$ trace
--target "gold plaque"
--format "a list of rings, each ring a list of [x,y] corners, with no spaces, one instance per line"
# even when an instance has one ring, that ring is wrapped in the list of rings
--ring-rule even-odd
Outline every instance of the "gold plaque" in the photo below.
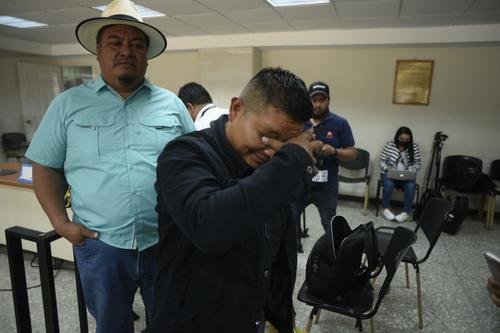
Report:
[[[398,60],[396,66],[396,70],[393,95],[393,104],[405,104],[428,105],[430,100],[431,87],[434,61],[432,60]]]

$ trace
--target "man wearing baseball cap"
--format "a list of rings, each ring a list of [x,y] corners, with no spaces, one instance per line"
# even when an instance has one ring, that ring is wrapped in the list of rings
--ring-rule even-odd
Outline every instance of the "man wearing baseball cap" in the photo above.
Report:
[[[330,101],[330,88],[325,82],[319,81],[315,81],[309,87],[309,94],[314,108],[312,117],[306,124],[305,129],[313,127],[316,139],[324,143],[317,161],[318,174],[313,178],[313,184],[305,191],[302,194],[293,206],[295,222],[299,226],[300,214],[311,202],[317,207],[325,232],[329,230],[331,218],[336,215],[336,211],[338,196],[338,159],[345,160],[353,160],[356,156],[355,143],[350,126],[346,119],[334,113],[329,109]]]
[[[56,232],[73,244],[88,311],[96,318],[96,332],[133,332],[132,307],[136,290],[140,288],[148,317],[152,312],[153,287],[157,268],[156,250],[158,241],[155,183],[156,177],[156,160],[166,143],[178,136],[194,130],[194,125],[183,103],[173,93],[152,84],[145,77],[148,60],[161,54],[166,47],[166,39],[159,30],[143,22],[134,4],[128,0],[116,0],[107,6],[100,17],[85,20],[76,27],[76,37],[84,48],[96,55],[102,74],[96,79],[64,92],[52,101],[28,149],[27,156],[33,163],[33,182],[36,195]],[[71,188],[72,220],[68,217],[63,200],[68,184]]]

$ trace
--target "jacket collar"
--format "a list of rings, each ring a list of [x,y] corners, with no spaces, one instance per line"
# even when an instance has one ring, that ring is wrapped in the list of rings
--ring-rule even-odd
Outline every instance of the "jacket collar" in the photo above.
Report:
[[[230,172],[232,176],[236,178],[240,178],[248,175],[252,173],[253,169],[248,165],[244,161],[238,153],[234,149],[231,145],[227,138],[226,131],[226,124],[228,120],[228,115],[223,115],[218,119],[212,122],[210,126],[219,151],[219,154],[222,158],[226,166]]]

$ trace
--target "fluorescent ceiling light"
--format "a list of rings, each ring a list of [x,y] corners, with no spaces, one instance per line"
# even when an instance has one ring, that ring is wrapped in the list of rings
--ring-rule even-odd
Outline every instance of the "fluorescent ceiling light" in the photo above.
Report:
[[[165,14],[146,7],[136,4],[135,5],[141,16],[141,17],[145,18],[156,17],[161,17],[167,15]],[[104,5],[102,6],[93,6],[92,8],[96,9],[100,11],[104,11],[104,10],[107,6],[108,5]]]
[[[15,17],[9,16],[0,16],[0,24],[18,28],[29,28],[36,27],[47,26],[47,24],[34,21],[27,20]]]
[[[311,5],[329,3],[331,2],[328,0],[267,0],[268,3],[275,7],[292,6],[296,6]]]

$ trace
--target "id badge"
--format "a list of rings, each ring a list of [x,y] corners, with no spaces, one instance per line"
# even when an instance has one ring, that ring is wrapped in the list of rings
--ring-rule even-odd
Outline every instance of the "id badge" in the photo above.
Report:
[[[324,183],[328,181],[328,170],[319,170],[318,172],[312,179],[313,182]]]

